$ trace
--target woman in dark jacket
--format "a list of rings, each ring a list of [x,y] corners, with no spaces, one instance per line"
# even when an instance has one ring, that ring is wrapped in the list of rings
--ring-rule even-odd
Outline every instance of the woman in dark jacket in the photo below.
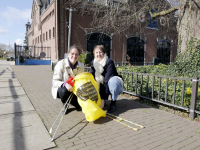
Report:
[[[101,109],[102,108],[103,108],[105,100],[107,100],[109,95],[111,94],[111,103],[109,108],[107,112],[110,113],[115,111],[116,109],[116,100],[119,94],[120,95],[123,91],[123,82],[122,78],[118,75],[116,68],[113,61],[109,58],[107,56],[105,52],[105,49],[103,45],[98,45],[94,48],[93,52],[94,54],[94,59],[91,63],[91,69],[90,71],[93,75],[95,79],[99,84],[100,90],[100,94],[102,101]]]

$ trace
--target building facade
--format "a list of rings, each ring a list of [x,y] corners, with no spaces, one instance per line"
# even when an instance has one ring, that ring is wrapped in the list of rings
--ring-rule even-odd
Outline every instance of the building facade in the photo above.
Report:
[[[45,47],[49,47],[51,48],[50,51],[49,51],[45,53],[50,53],[51,57],[51,60],[56,60],[58,59],[57,54],[57,49],[56,45],[57,41],[56,28],[57,23],[56,16],[57,15],[56,2],[55,0],[33,0],[31,16],[31,25],[29,21],[26,25],[26,29],[27,45],[28,46],[33,49],[34,46],[38,48],[40,48],[41,51],[45,51]],[[30,52],[32,51],[30,50],[29,50]],[[39,53],[36,54],[39,55]]]
[[[167,32],[167,28],[160,23],[159,19],[155,20],[152,24],[144,24],[142,28],[144,29],[145,36],[141,36],[140,31],[135,27],[131,27],[123,33],[119,35],[115,35],[114,33],[103,33],[99,30],[89,30],[93,27],[89,24],[93,21],[93,17],[91,13],[82,13],[77,9],[67,4],[67,0],[33,0],[33,4],[31,17],[32,23],[27,23],[27,37],[28,45],[32,45],[44,47],[46,46],[51,47],[51,60],[56,61],[64,58],[70,46],[75,44],[81,47],[83,53],[89,52],[91,60],[93,56],[92,52],[94,47],[98,44],[103,44],[105,47],[108,55],[114,62],[119,64],[129,62],[134,65],[139,65],[150,64],[155,57],[162,63],[169,64],[174,61],[177,53],[177,32],[171,33]]]

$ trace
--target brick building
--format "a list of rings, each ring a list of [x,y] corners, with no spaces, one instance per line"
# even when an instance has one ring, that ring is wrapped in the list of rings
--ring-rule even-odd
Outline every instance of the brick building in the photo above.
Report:
[[[64,58],[69,46],[74,44],[79,45],[84,53],[93,51],[93,47],[98,44],[103,44],[106,48],[108,56],[116,62],[114,63],[125,63],[128,59],[132,64],[136,64],[141,65],[151,63],[153,58],[156,57],[158,58],[160,62],[168,64],[174,61],[177,53],[177,33],[175,32],[171,33],[167,32],[166,26],[162,26],[158,18],[153,23],[155,24],[144,24],[143,28],[145,35],[141,36],[138,29],[131,27],[121,35],[117,35],[110,33],[103,33],[99,30],[93,31],[91,33],[91,28],[90,24],[93,18],[91,13],[80,13],[77,9],[67,5],[66,0],[33,0],[33,4],[31,17],[32,23],[26,23],[27,31],[27,37],[28,45],[31,46],[33,45],[42,47],[47,46],[51,47],[51,60],[56,61]]]
[[[56,1],[54,0],[33,0],[31,16],[31,25],[29,21],[26,25],[26,30],[27,44],[28,46],[43,47],[43,48],[47,47],[51,47],[51,53],[50,51],[51,56],[51,60],[55,60],[58,59],[57,54],[57,49],[58,49],[56,44],[57,42],[57,34],[56,30],[57,26],[57,16]]]

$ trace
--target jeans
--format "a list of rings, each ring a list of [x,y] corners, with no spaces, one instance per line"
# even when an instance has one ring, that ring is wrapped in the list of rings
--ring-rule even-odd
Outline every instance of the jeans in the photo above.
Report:
[[[119,94],[120,95],[123,91],[123,86],[121,84],[120,79],[119,81],[118,77],[115,76],[109,79],[111,80],[108,81],[108,85],[112,100],[116,100]]]

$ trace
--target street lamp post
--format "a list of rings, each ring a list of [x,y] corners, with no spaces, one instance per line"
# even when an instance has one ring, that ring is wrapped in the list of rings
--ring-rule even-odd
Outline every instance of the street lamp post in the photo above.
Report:
[[[10,37],[8,37],[9,41],[8,50],[9,55],[10,53]]]

